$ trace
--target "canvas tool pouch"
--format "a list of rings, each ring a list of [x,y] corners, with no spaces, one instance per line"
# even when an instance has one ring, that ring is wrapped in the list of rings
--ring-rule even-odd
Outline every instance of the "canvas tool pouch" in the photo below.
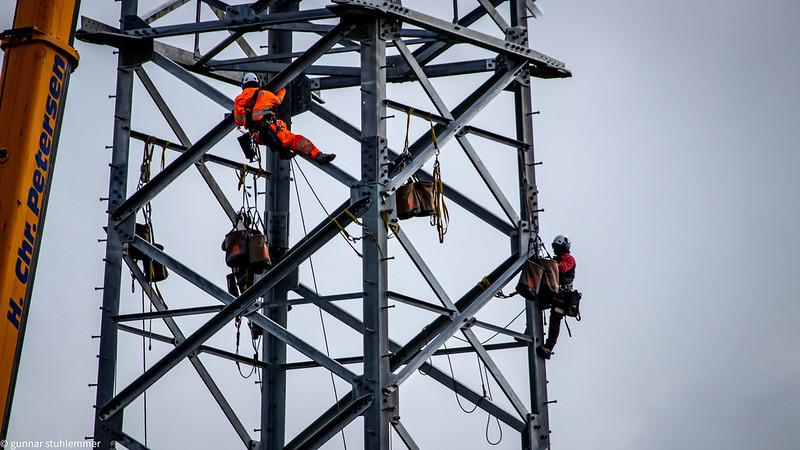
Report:
[[[238,268],[247,266],[249,264],[248,251],[248,230],[233,230],[225,236],[222,246],[222,250],[225,251],[225,261],[227,266],[233,268]]]
[[[148,242],[152,242],[152,235],[151,228],[149,224],[143,224],[135,223],[135,235]],[[129,254],[132,259],[137,260],[142,260],[146,258],[146,256],[138,250],[132,246],[129,246]]]
[[[151,259],[145,257],[143,260],[143,270],[145,278],[148,282],[159,282],[164,280],[168,277],[168,273],[166,267],[160,263]],[[160,244],[152,244],[157,248],[163,252],[164,246]]]
[[[267,266],[270,265],[270,260],[268,246],[264,234],[257,230],[248,230],[248,263],[255,273],[262,273]]]
[[[558,293],[553,307],[563,314],[570,317],[574,317],[580,320],[580,312],[579,307],[582,294],[577,291],[563,291]]]
[[[516,287],[516,292],[528,300],[536,300],[539,291],[544,270],[544,268],[538,264],[532,259],[528,259],[522,269],[519,280]]]

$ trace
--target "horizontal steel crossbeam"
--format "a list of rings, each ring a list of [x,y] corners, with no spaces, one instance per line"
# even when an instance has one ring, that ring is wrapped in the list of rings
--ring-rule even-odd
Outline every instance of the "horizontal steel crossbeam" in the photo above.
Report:
[[[356,11],[378,11],[387,17],[444,35],[458,42],[468,43],[485,49],[513,57],[522,58],[533,65],[534,69],[532,75],[544,78],[559,78],[572,76],[566,69],[564,63],[537,51],[531,49],[526,46],[498,38],[401,6],[382,1],[366,0],[333,0],[339,6],[330,8],[339,14],[345,16]]]
[[[259,280],[239,297],[231,301],[218,313],[125,388],[98,411],[98,419],[107,420],[128,405],[150,386],[222,328],[237,316],[253,312],[249,310],[266,291],[275,286],[301,263],[328,241],[339,233],[340,227],[349,225],[355,217],[361,215],[367,206],[366,200],[362,199],[352,205],[352,211],[345,205],[335,212],[332,217],[318,226],[288,252],[283,259],[274,266]],[[333,372],[347,381],[353,382],[355,375],[350,371],[307,344],[292,335],[278,324],[263,316],[257,315],[261,323],[257,322],[262,328],[296,348],[310,357],[322,363]],[[138,237],[133,243],[136,248],[149,257],[161,262],[164,258],[164,254]],[[221,296],[229,301],[232,297],[227,292],[222,291]],[[173,265],[181,264],[173,260]]]

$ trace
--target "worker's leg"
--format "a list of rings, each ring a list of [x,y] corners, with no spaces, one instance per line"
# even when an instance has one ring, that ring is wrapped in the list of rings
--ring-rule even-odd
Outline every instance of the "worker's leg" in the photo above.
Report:
[[[548,326],[548,332],[547,339],[544,345],[551,353],[555,346],[560,332],[560,328],[562,320],[564,315],[555,309],[555,308],[551,309],[550,318]]]
[[[296,152],[314,159],[316,158],[320,151],[310,140],[301,135],[292,133],[291,131],[287,129],[285,124],[282,120],[278,120],[276,124],[272,125],[273,129],[275,130],[278,138],[284,147]]]

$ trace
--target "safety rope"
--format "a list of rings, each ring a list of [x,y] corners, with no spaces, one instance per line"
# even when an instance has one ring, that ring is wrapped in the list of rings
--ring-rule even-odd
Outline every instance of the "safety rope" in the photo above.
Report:
[[[499,445],[502,441],[503,437],[503,431],[499,421],[499,417],[494,416],[499,432],[499,436],[496,442],[491,442],[489,435],[489,426],[492,418],[492,414],[487,414],[487,419],[485,432],[485,436],[486,440],[491,446],[495,446]],[[485,364],[483,364],[483,368],[487,382],[488,399],[493,401],[493,396],[491,390],[491,384],[489,381],[489,377],[488,370]]]
[[[147,445],[148,437],[148,433],[147,406],[147,393],[146,389],[143,393],[143,428],[144,442],[145,448]],[[146,372],[147,367],[146,362],[146,339],[144,335],[142,337],[142,369],[143,373]],[[142,312],[145,313],[145,295],[143,289],[141,293],[141,298]],[[146,328],[146,321],[144,318],[142,321],[142,329],[145,330]]]
[[[303,204],[300,198],[299,189],[294,169],[294,164],[290,164],[292,178],[297,198],[304,236],[308,234],[304,215]],[[321,308],[318,308],[319,316],[324,340],[326,356],[330,357],[330,351],[329,344],[323,312]],[[309,262],[311,271],[315,294],[319,295],[319,291],[312,257],[309,257]],[[329,372],[335,400],[338,406],[339,398],[334,376],[332,372]],[[347,450],[347,444],[346,437],[342,429],[341,433],[344,449]]]
[[[259,152],[256,159],[259,168],[252,178],[252,185],[248,187],[247,176],[251,171],[245,163],[241,169],[236,169],[236,175],[238,180],[237,187],[242,193],[241,207],[238,213],[234,228],[238,228],[240,222],[244,229],[267,230],[257,206],[251,203],[251,195],[257,198],[253,199],[257,204],[259,174],[263,171],[261,167],[261,156]],[[254,351],[253,360],[258,361],[263,333],[257,335],[253,331],[257,326],[248,320],[248,326],[251,332],[251,345]],[[244,279],[245,289],[249,288],[246,283],[253,276],[251,267],[243,267],[233,271],[234,276]],[[259,381],[261,373],[256,365],[252,365],[250,370],[246,375],[242,370],[240,364],[237,360],[236,364],[238,373],[245,379],[249,378],[255,374]],[[235,320],[236,334],[235,342],[236,354],[239,355],[242,316],[237,316]],[[253,194],[249,193],[252,188]]]
[[[524,307],[518,314],[505,325],[502,328],[506,330],[524,313],[526,309]],[[494,334],[485,340],[480,343],[484,345],[492,340],[502,333],[498,331]],[[461,338],[457,336],[452,336],[454,339],[467,343],[469,342],[465,339]]]
[[[236,355],[239,355],[240,339],[240,331],[242,319],[242,316],[237,316],[235,319],[236,336],[235,341]],[[239,361],[237,359],[236,366],[238,371],[241,376],[246,379],[251,377],[255,371],[255,365],[251,366],[250,372],[246,375],[242,371]],[[257,359],[257,352],[255,356],[254,354],[254,359]]]
[[[150,181],[152,162],[155,151],[155,137],[149,136],[144,143],[143,155],[142,162],[140,166],[140,176],[137,185],[137,191]],[[143,373],[147,371],[146,352],[152,350],[152,319],[147,320],[142,319],[142,330],[147,332],[142,334],[142,369]],[[148,242],[151,244],[155,242],[154,229],[152,219],[152,205],[148,201],[141,209],[145,226],[149,228]],[[148,414],[147,391],[143,392],[143,423],[144,445],[147,446],[148,442]],[[155,280],[155,264],[151,259],[149,264],[142,264],[147,271],[146,280]],[[152,281],[148,281],[150,286],[160,298],[163,298],[156,282]],[[141,295],[141,304],[143,314],[147,311],[145,303],[145,294],[143,289]],[[163,171],[164,165],[164,153],[162,150],[162,157],[161,168]],[[149,312],[153,313],[153,304],[149,301]]]
[[[475,403],[474,407],[470,409],[465,408],[460,401],[455,382],[455,376],[451,357],[448,352],[446,355],[451,376],[451,380],[453,380],[452,387],[458,406],[464,413],[471,414],[477,410],[482,400],[493,400],[488,371],[485,364],[481,360],[476,352],[476,358],[482,391],[481,400]],[[487,416],[487,420],[485,432],[486,442],[493,446],[499,445],[503,437],[503,432],[497,417],[495,418],[499,432],[499,437],[497,441],[493,442],[489,436],[489,427],[492,416],[490,412]],[[444,350],[448,349],[446,343],[443,343]]]
[[[354,244],[361,240],[361,237],[355,237],[349,234],[343,225],[337,221],[335,217],[331,216],[327,209],[322,202],[316,192],[300,165],[291,161],[293,169],[295,166],[301,174],[313,195],[331,222],[335,224],[339,230],[340,234],[345,240],[358,257],[363,258],[363,256],[356,248]],[[349,215],[353,222],[363,227],[363,225],[360,220],[347,209],[345,209],[345,213]]]
[[[453,380],[452,387],[457,403],[460,409],[464,412],[468,414],[472,414],[477,409],[479,405],[477,404],[470,410],[464,407],[460,401],[455,382],[454,369],[453,371],[452,361],[449,353],[446,354],[451,375],[451,380]],[[476,353],[476,358],[478,362],[479,374],[481,374],[481,384],[483,388],[484,386],[482,373],[480,369],[480,360]],[[443,347],[447,349],[446,343],[443,343]],[[485,388],[484,393],[485,395]]]
[[[440,163],[439,159],[440,149],[437,140],[433,122],[432,116],[429,116],[429,120],[433,145],[435,150],[435,158],[433,170],[433,186],[434,208],[434,214],[430,220],[431,225],[436,227],[439,241],[442,244],[447,231],[449,223],[449,213],[444,198]]]
[[[404,147],[402,153],[403,157],[410,157],[409,144],[409,140],[410,126],[411,116],[415,108],[412,105],[406,112],[407,116],[405,134],[404,143]]]

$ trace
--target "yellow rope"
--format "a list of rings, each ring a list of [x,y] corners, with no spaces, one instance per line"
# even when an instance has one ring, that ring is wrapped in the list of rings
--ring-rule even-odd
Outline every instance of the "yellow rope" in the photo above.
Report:
[[[394,223],[390,221],[389,215],[386,210],[381,210],[381,216],[383,220],[385,228],[388,232],[390,230],[396,235],[400,232],[400,227],[398,223],[394,222]]]
[[[410,123],[410,119],[413,112],[415,108],[412,105],[407,111],[407,117],[405,134],[404,145],[403,154],[408,153],[409,141]]]
[[[435,151],[435,159],[433,171],[433,181],[434,213],[430,220],[431,225],[436,227],[438,236],[439,242],[443,244],[444,237],[447,232],[449,224],[449,212],[446,205],[443,193],[443,185],[439,157],[440,152],[432,119],[432,116],[428,116],[431,130],[432,141]]]
[[[246,164],[243,164],[242,170],[241,171],[237,170],[236,172],[238,177],[238,181],[237,190],[242,190],[242,189],[246,182],[246,177],[248,173],[248,168]]]

